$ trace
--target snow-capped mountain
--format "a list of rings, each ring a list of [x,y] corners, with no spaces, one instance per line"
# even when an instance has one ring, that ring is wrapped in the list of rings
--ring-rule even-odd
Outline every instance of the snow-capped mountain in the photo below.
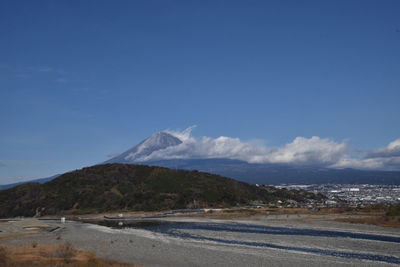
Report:
[[[182,143],[180,139],[171,134],[167,132],[159,132],[155,134],[144,140],[140,143],[132,148],[113,158],[104,163],[128,163],[141,162],[146,157],[150,156],[152,153],[169,147],[178,145]]]
[[[165,167],[175,169],[197,170],[221,175],[250,183],[267,184],[274,184],[291,183],[300,184],[343,183],[353,184],[365,183],[374,184],[400,184],[400,171],[359,170],[355,169],[336,169],[310,165],[304,166],[293,164],[265,163],[252,163],[239,159],[235,159],[231,157],[232,153],[223,153],[227,147],[226,145],[227,137],[222,137],[214,139],[208,138],[204,138],[196,143],[195,139],[190,138],[190,128],[189,131],[175,133],[175,132],[166,131],[157,133],[151,136],[132,148],[115,157],[110,159],[102,163],[140,164]],[[57,176],[41,179],[29,181],[42,183],[53,179]],[[0,186],[0,190],[18,185],[14,184]],[[230,138],[230,141],[237,145],[238,140]],[[205,153],[204,149],[211,151],[210,153]],[[246,151],[247,147],[240,146]]]
[[[313,183],[360,183],[383,184],[400,184],[400,172],[376,171],[367,171],[352,169],[338,169],[326,168],[319,166],[303,166],[287,164],[265,163],[259,164],[251,163],[241,160],[230,159],[229,156],[224,157],[217,153],[211,154],[207,158],[198,153],[188,153],[184,155],[187,157],[177,157],[180,155],[171,153],[182,152],[182,149],[191,150],[199,149],[199,147],[188,145],[190,142],[187,136],[176,134],[167,131],[157,133],[146,139],[134,147],[103,163],[117,163],[140,164],[166,167],[176,169],[197,170],[225,176],[247,182],[263,184],[300,183],[308,184]],[[213,146],[220,148],[217,141]],[[175,149],[172,147],[181,145]],[[217,154],[220,157],[212,157]],[[159,156],[164,154],[164,158]]]

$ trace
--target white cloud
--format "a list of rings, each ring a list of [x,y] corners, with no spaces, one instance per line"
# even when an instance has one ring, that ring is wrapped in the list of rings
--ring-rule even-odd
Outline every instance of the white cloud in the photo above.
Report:
[[[374,150],[369,153],[368,152],[367,158],[379,158],[384,157],[382,158],[395,157],[400,157],[400,138],[389,143],[386,147],[385,147]]]
[[[252,141],[245,142],[237,138],[222,136],[216,138],[208,137],[195,138],[190,134],[194,127],[191,127],[181,132],[168,130],[167,132],[178,138],[183,142],[179,145],[156,151],[148,156],[138,159],[141,161],[145,161],[165,159],[205,158],[226,158],[242,160],[251,163],[283,163],[306,164],[330,165],[335,163],[340,159],[344,157],[348,147],[346,143],[342,142],[335,142],[329,139],[325,139],[315,136],[310,138],[300,137],[296,137],[291,143],[279,148],[268,147],[260,142]]]
[[[259,141],[243,141],[237,138],[222,136],[216,138],[208,137],[195,138],[191,133],[196,126],[193,126],[183,131],[165,131],[182,140],[181,144],[156,151],[147,156],[137,159],[139,161],[146,161],[166,159],[211,158],[225,158],[241,160],[251,163],[276,163],[306,165],[316,165],[334,168],[348,168],[367,169],[390,170],[400,170],[400,138],[390,143],[385,147],[373,150],[367,153],[365,157],[351,155],[356,150],[349,147],[345,141],[338,142],[328,138],[323,138],[315,136],[309,138],[303,137],[296,137],[292,142],[280,147],[270,147]]]
[[[176,137],[182,141],[183,142],[185,142],[187,140],[192,139],[192,137],[191,133],[197,126],[198,125],[193,125],[189,127],[182,131],[165,130],[165,132],[166,132]]]
[[[346,168],[367,169],[381,169],[384,167],[384,163],[381,161],[374,159],[367,159],[363,158],[359,159],[355,158],[342,158],[337,162],[330,167],[337,168]]]
[[[279,163],[287,163],[310,164],[331,164],[336,162],[343,157],[348,150],[347,144],[343,142],[338,143],[333,141],[329,139],[324,139],[317,136],[314,136],[310,138],[300,137],[296,137],[294,141],[282,147],[277,149],[270,154],[272,155],[267,155],[268,162]]]
[[[389,170],[400,170],[400,139],[396,139],[388,144],[386,147],[376,149],[371,151],[363,158],[346,158],[342,159],[336,163],[333,167],[340,168],[351,168],[366,169]]]
[[[359,159],[355,158],[348,158],[339,160],[338,162],[331,166],[331,167],[336,168],[350,168],[376,170],[400,170],[400,157],[395,157],[387,158],[382,157],[380,158],[363,158]]]

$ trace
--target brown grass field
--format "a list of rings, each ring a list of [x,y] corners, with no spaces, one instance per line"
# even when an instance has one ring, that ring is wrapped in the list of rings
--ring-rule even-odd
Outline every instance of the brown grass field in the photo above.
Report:
[[[31,245],[21,246],[0,246],[0,266],[5,267],[51,267],[61,267],[65,266],[78,267],[129,267],[136,267],[140,265],[132,265],[101,258],[98,258],[94,252],[89,252],[75,249],[71,245],[67,243],[63,245],[41,245],[33,242]]]
[[[217,212],[211,212],[191,214],[178,214],[175,216],[192,217],[203,217],[219,219],[229,219],[262,216],[271,216],[272,219],[276,215],[280,216],[280,220],[284,220],[286,215],[299,215],[298,220],[307,221],[315,220],[316,218],[306,216],[308,215],[316,215],[323,216],[319,219],[325,220],[329,220],[352,223],[365,224],[369,224],[387,227],[400,227],[400,216],[388,216],[385,208],[368,207],[360,209],[340,208],[322,208],[317,211],[313,211],[306,208],[275,208],[245,209],[230,209]],[[343,216],[347,216],[344,219]]]

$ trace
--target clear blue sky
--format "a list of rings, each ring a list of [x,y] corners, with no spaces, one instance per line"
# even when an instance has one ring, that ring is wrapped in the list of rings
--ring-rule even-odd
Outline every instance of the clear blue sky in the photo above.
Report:
[[[243,140],[262,139],[272,146],[280,146],[290,142],[297,136],[329,138],[337,141],[348,140],[350,146],[366,150],[384,146],[400,136],[400,1],[340,1],[230,1],[165,1],[0,1],[0,184],[41,177],[105,161],[109,153],[122,152],[154,132],[166,129],[182,129],[194,124],[198,125],[194,135],[239,137]]]

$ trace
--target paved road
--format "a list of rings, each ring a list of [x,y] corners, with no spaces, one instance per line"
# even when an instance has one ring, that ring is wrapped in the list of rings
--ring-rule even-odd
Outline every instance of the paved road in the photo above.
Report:
[[[352,225],[343,223],[316,221],[304,223],[293,220],[221,220],[182,218],[168,218],[169,224],[142,223],[138,228],[129,228],[115,229],[103,226],[73,222],[68,222],[63,225],[63,229],[52,232],[42,231],[39,235],[14,238],[0,239],[0,243],[15,244],[29,243],[34,241],[46,243],[62,243],[67,241],[82,249],[96,251],[98,256],[148,266],[307,266],[400,266],[400,231],[397,229],[363,225]],[[57,222],[46,222],[52,226],[61,225]]]

